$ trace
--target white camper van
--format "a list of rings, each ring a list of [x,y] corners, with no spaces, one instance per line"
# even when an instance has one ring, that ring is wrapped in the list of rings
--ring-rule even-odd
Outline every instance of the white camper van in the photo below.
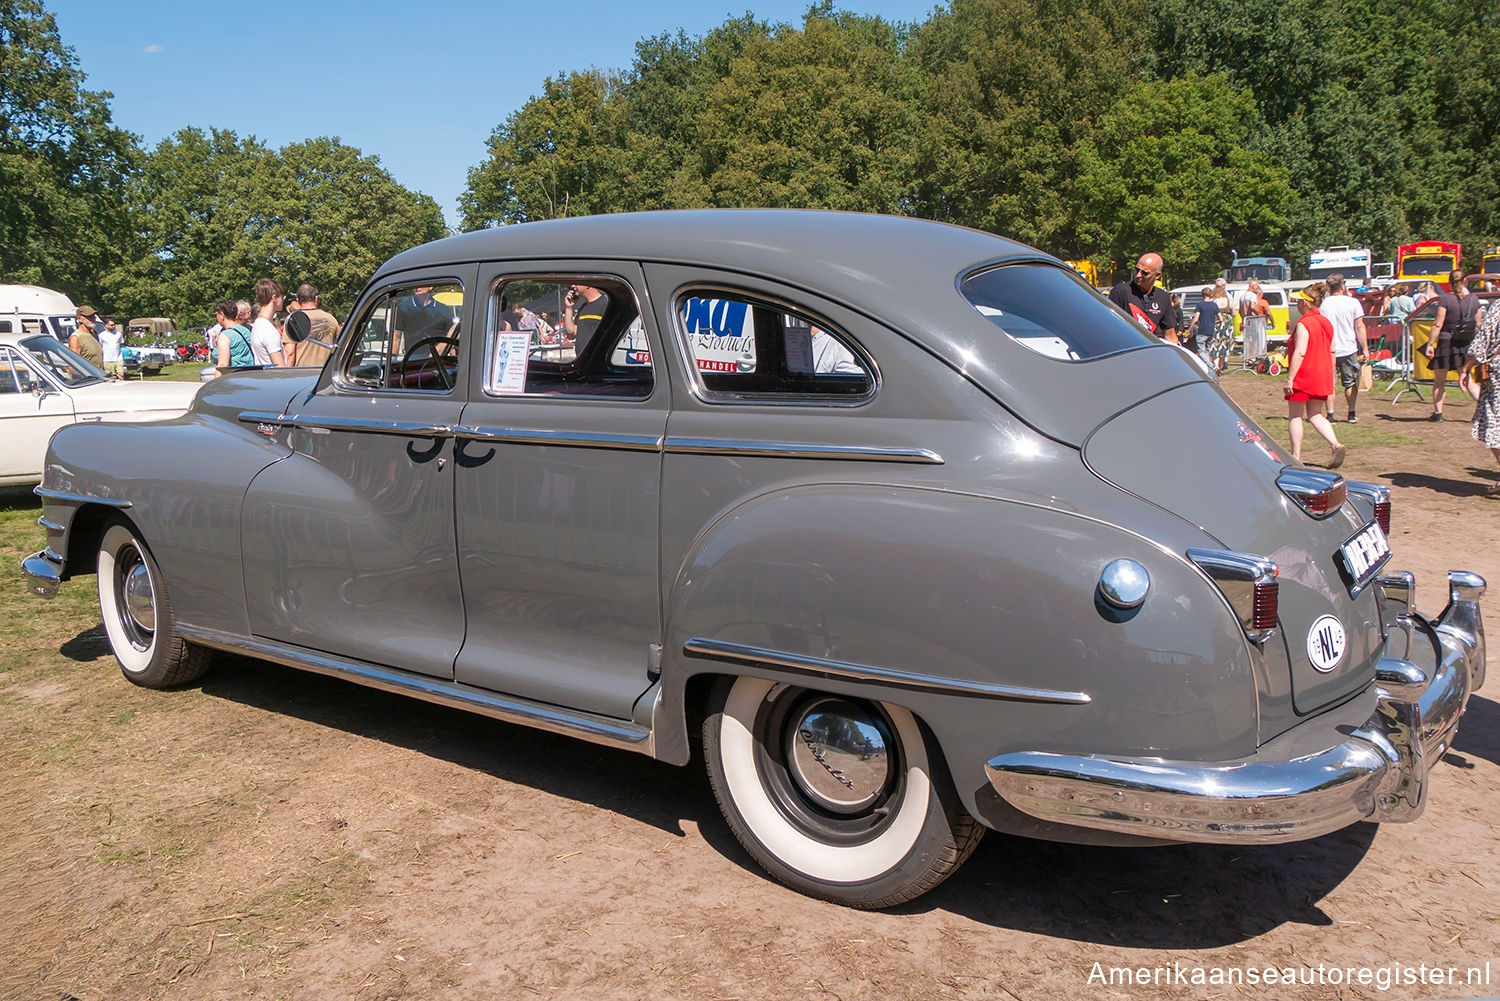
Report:
[[[76,305],[65,294],[33,285],[0,285],[0,333],[31,334],[46,333],[65,343],[75,330]]]

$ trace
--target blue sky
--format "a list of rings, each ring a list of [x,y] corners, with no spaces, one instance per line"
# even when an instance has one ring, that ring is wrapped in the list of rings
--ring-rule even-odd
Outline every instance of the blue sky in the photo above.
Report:
[[[148,148],[184,127],[225,128],[274,146],[327,134],[378,158],[399,183],[437,199],[450,226],[458,225],[457,201],[470,168],[483,161],[490,132],[539,90],[545,77],[580,68],[629,68],[637,40],[682,28],[691,38],[747,10],[765,21],[801,24],[807,0],[759,0],[751,7],[708,2],[570,0],[565,3],[434,0],[424,3],[266,0],[254,6],[211,2],[102,2],[98,0],[43,0],[56,19],[62,42],[73,49],[90,90],[110,91],[114,123],[139,135]],[[924,21],[936,5],[932,0],[848,0],[841,9],[903,22]]]

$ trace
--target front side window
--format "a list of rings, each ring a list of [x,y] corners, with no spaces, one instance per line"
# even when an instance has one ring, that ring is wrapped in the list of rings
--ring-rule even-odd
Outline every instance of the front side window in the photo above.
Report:
[[[873,367],[848,337],[830,323],[793,308],[727,290],[696,290],[678,297],[675,318],[698,379],[709,398],[719,397],[783,399],[796,398],[848,401],[866,398],[875,390]]]
[[[1066,269],[1041,263],[1025,263],[999,266],[967,276],[960,282],[960,291],[970,304],[993,326],[1033,351],[1059,360],[1080,361],[1151,344],[1154,339]]]
[[[342,367],[342,380],[351,385],[374,389],[451,392],[459,379],[463,290],[458,282],[432,282],[396,287],[381,294],[360,317],[355,329],[354,344]]]
[[[655,370],[650,346],[633,291],[618,278],[592,275],[555,276],[510,278],[498,283],[490,299],[487,322],[486,393],[498,396],[598,396],[633,399],[650,397],[655,383]]]
[[[2,348],[0,352],[0,394],[17,394],[31,392],[37,383],[38,377],[22,354],[9,348]]]

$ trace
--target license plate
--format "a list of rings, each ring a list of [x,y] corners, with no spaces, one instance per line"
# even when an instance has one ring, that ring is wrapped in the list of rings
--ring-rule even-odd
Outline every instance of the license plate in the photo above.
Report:
[[[1387,537],[1377,522],[1371,521],[1340,546],[1338,561],[1352,595],[1357,595],[1380,570],[1390,558],[1391,552]]]

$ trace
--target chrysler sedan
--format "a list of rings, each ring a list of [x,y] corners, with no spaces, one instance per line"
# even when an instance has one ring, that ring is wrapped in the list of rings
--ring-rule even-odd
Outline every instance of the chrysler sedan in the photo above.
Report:
[[[1058,260],[990,234],[904,218],[753,210],[625,214],[506,226],[423,245],[390,259],[363,290],[325,370],[234,373],[205,385],[185,418],[156,424],[65,427],[52,439],[41,487],[48,548],[22,561],[33,591],[50,596],[66,578],[95,574],[104,627],[127,680],[150,688],[189,684],[227,650],[683,764],[701,759],[729,827],[766,872],[800,891],[857,907],[891,906],[930,890],[969,857],[985,828],[1053,840],[1144,846],[1168,842],[1271,843],[1316,837],[1360,821],[1415,821],[1486,660],[1477,575],[1451,571],[1436,616],[1417,613],[1413,575],[1390,568],[1388,491],[1297,465],[1186,353],[1145,333]],[[567,352],[544,350],[529,317],[556,311]]]

